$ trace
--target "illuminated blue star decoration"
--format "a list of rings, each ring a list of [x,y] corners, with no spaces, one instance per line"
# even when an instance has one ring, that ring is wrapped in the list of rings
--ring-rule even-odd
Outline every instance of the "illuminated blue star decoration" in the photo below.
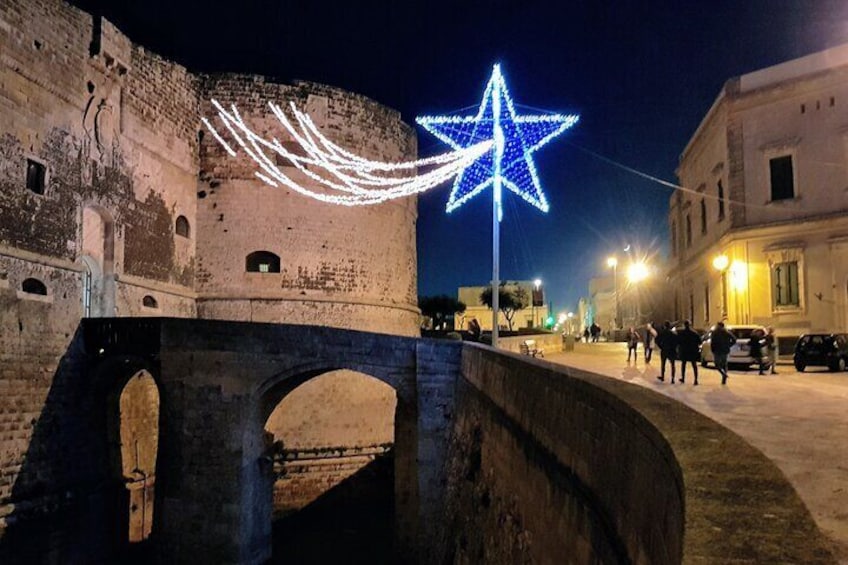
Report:
[[[540,115],[517,115],[499,65],[494,65],[492,74],[487,85],[478,111],[475,116],[460,117],[454,116],[424,116],[416,119],[419,124],[442,141],[457,150],[463,149],[487,141],[492,141],[492,148],[466,168],[456,178],[446,208],[446,212],[451,212],[488,187],[492,185],[494,202],[498,209],[498,219],[502,218],[501,203],[501,187],[504,186],[532,205],[544,212],[548,211],[549,205],[540,184],[531,154],[575,124],[580,117],[576,115],[544,114]]]

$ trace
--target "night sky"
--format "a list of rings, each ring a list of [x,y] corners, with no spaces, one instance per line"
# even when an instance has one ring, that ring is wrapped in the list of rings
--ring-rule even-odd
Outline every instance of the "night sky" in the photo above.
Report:
[[[500,63],[519,113],[535,113],[534,109],[581,114],[581,123],[534,154],[541,181],[552,208],[546,216],[507,192],[502,228],[501,279],[542,279],[556,310],[574,309],[578,298],[586,294],[589,277],[605,274],[605,258],[628,244],[641,255],[665,257],[668,249],[666,217],[670,189],[611,164],[615,162],[672,182],[680,154],[728,78],[848,42],[848,3],[843,0],[600,1],[530,0],[239,1],[235,2],[155,0],[98,2],[83,0],[74,3],[87,10],[98,9],[136,42],[195,71],[228,71],[266,74],[283,80],[302,79],[325,83],[368,96],[400,111],[408,124],[421,114],[474,114],[494,62]],[[447,184],[420,197],[418,231],[419,295],[456,294],[457,287],[487,284],[491,278],[491,198],[487,191],[448,216],[443,211],[451,188]],[[446,146],[418,127],[419,149],[422,156],[445,151]]]

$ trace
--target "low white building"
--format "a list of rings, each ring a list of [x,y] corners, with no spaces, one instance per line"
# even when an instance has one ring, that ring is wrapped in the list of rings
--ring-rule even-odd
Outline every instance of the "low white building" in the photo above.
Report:
[[[697,327],[707,327],[724,318],[731,323],[773,325],[785,344],[805,331],[848,331],[848,44],[731,79],[727,82],[682,153],[677,174],[683,188],[672,194],[668,219],[671,239],[670,279],[675,318],[690,318]]]
[[[525,328],[538,328],[543,327],[549,314],[549,307],[543,297],[543,287],[536,293],[537,303],[542,305],[533,306],[534,293],[536,289],[533,281],[510,281],[504,284],[507,290],[521,288],[526,295],[528,303],[527,308],[516,310],[512,320],[514,330]],[[458,300],[466,304],[466,311],[455,316],[456,329],[467,329],[467,324],[472,318],[476,318],[483,331],[492,331],[493,311],[480,300],[481,295],[489,286],[472,286],[458,288]],[[499,328],[508,329],[509,324],[502,310],[499,314]]]

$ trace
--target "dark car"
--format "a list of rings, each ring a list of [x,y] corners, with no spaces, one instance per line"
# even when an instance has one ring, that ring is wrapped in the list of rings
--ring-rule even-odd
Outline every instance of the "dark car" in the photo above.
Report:
[[[794,357],[795,368],[799,371],[804,371],[807,366],[826,366],[832,371],[845,371],[848,366],[848,334],[805,334],[800,337],[795,346]]]

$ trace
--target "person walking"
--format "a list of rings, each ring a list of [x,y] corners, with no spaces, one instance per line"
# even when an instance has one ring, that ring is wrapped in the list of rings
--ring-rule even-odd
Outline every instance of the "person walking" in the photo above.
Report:
[[[693,386],[698,386],[698,361],[700,361],[700,346],[701,340],[699,335],[695,331],[691,329],[691,324],[689,320],[684,320],[684,329],[680,331],[677,336],[679,343],[679,351],[681,363],[681,374],[680,383],[684,384],[685,380],[686,368],[687,363],[691,363],[694,374],[694,379]]]
[[[589,327],[585,327],[584,330],[583,335],[585,343],[589,343],[590,339],[590,332]]]
[[[653,348],[654,348],[654,342],[657,336],[657,332],[654,328],[652,322],[647,322],[646,327],[644,341],[644,348],[645,362],[648,363],[651,361]]]
[[[731,346],[736,342],[736,337],[726,329],[724,322],[719,322],[716,326],[712,333],[710,341],[710,346],[713,354],[716,367],[722,378],[721,384],[725,385],[728,377],[727,368],[727,361]]]
[[[777,374],[776,365],[778,353],[777,346],[777,340],[774,332],[774,328],[770,326],[767,329],[767,333],[763,339],[765,351],[767,355],[771,374]]]
[[[639,334],[636,332],[635,328],[631,326],[628,333],[627,338],[628,356],[627,361],[629,365],[631,356],[632,353],[634,364],[637,360],[637,349],[640,338]]]
[[[762,330],[756,329],[752,331],[749,343],[749,347],[750,355],[754,361],[758,363],[758,375],[764,375],[765,363],[763,352],[763,339],[765,334]]]
[[[676,350],[678,343],[677,335],[672,332],[670,321],[665,321],[662,328],[659,332],[656,338],[656,345],[660,348],[661,368],[661,374],[657,379],[661,381],[665,380],[666,361],[670,363],[671,383],[675,384],[675,370]]]

